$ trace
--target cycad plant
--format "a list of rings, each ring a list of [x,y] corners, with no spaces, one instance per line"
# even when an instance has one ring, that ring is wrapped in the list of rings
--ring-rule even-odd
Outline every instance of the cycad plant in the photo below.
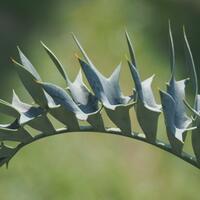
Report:
[[[51,50],[43,42],[42,45],[60,73],[65,82],[67,87],[65,89],[51,83],[44,82],[32,64],[18,47],[20,62],[13,60],[14,66],[24,86],[34,101],[34,104],[29,104],[22,102],[13,89],[13,96],[11,104],[0,99],[0,112],[14,118],[9,124],[0,124],[0,138],[1,142],[0,151],[0,165],[8,164],[14,155],[23,147],[33,142],[46,137],[65,133],[78,132],[99,132],[119,135],[128,137],[151,144],[172,154],[182,159],[200,169],[200,96],[198,93],[198,85],[197,77],[192,55],[185,31],[183,31],[187,60],[192,72],[191,76],[195,93],[194,105],[190,106],[185,99],[185,86],[190,79],[186,79],[177,81],[175,77],[175,56],[173,40],[171,29],[169,24],[170,51],[171,53],[171,75],[166,91],[159,90],[161,105],[156,103],[151,87],[154,76],[142,81],[140,77],[133,47],[128,33],[125,34],[128,46],[130,57],[127,61],[130,69],[131,75],[135,84],[135,88],[130,96],[124,96],[119,85],[119,78],[121,65],[119,64],[109,78],[100,73],[88,56],[75,36],[73,35],[74,40],[83,55],[83,59],[77,56],[81,68],[74,82],[70,79],[62,64]],[[157,129],[159,116],[163,113],[166,127],[166,132],[169,143],[166,143],[157,139]],[[183,146],[186,139],[186,133],[191,130],[192,144],[195,156],[192,156],[183,151]],[[132,128],[129,113],[130,108],[136,111],[136,116],[143,133],[136,133]],[[117,126],[113,128],[104,126],[104,120],[101,114],[103,108],[109,118]],[[57,130],[50,120],[48,115],[52,116],[62,123],[64,127]],[[35,135],[31,134],[24,126],[28,125],[39,132]],[[82,77],[82,70],[92,90],[92,93],[84,83]],[[14,141],[18,143],[15,147],[11,147],[6,144],[7,141]],[[186,112],[186,106],[191,111],[193,116],[189,116]],[[85,126],[80,125],[80,121],[87,122]]]

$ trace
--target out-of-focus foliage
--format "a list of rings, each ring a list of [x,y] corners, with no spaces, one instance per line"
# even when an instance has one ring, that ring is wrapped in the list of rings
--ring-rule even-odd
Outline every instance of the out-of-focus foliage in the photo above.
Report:
[[[199,0],[143,0],[139,1],[133,0],[113,0],[109,1],[103,0],[64,1],[60,0],[56,1],[8,1],[2,0],[0,4],[0,72],[1,84],[0,91],[5,100],[11,100],[13,84],[18,95],[24,94],[24,90],[12,68],[9,57],[17,57],[16,44],[26,51],[44,80],[48,81],[52,80],[64,87],[64,83],[60,78],[56,70],[52,67],[52,71],[45,69],[52,65],[42,50],[38,49],[40,39],[46,42],[51,49],[56,50],[58,56],[63,62],[72,80],[78,72],[78,66],[76,59],[72,55],[75,50],[69,33],[74,32],[83,42],[84,47],[98,66],[99,70],[107,75],[111,74],[112,70],[121,60],[123,55],[127,50],[123,38],[125,28],[127,28],[134,40],[140,72],[143,80],[152,72],[159,75],[155,80],[155,85],[160,85],[161,90],[165,88],[163,81],[168,81],[169,73],[168,51],[167,20],[171,19],[173,26],[176,52],[178,51],[177,76],[184,77],[181,73],[187,74],[182,47],[182,25],[185,24],[197,68],[199,64],[200,28],[198,21],[200,14]],[[0,190],[2,199],[12,199],[17,197],[21,199],[139,199],[168,199],[173,197],[177,199],[199,199],[199,171],[176,159],[145,144],[139,144],[128,139],[112,136],[83,134],[82,135],[63,135],[36,143],[25,149],[14,159],[9,171],[2,169],[0,173],[1,181],[1,186]],[[128,67],[123,64],[123,69],[120,81],[126,96],[132,89],[131,79],[128,75]],[[161,137],[159,133],[163,132],[165,126],[161,124],[158,128],[158,137]],[[190,144],[186,144],[186,149],[190,150]],[[29,99],[28,95],[23,100]]]

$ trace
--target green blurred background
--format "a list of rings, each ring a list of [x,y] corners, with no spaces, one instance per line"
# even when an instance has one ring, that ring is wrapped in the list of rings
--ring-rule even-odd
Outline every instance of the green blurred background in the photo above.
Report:
[[[130,35],[134,42],[139,68],[143,80],[154,73],[157,75],[153,84],[156,97],[159,103],[158,88],[165,89],[165,82],[170,78],[169,67],[168,36],[168,19],[171,19],[177,55],[177,78],[184,78],[188,73],[188,69],[185,64],[183,46],[182,25],[185,25],[194,56],[196,65],[199,66],[200,62],[198,55],[200,48],[200,28],[199,24],[200,14],[200,0],[90,0],[59,0],[55,1],[51,0],[36,1],[26,0],[0,0],[0,74],[1,84],[0,91],[2,99],[10,101],[13,87],[25,102],[30,100],[11,64],[10,57],[18,58],[16,48],[18,44],[35,66],[44,80],[53,82],[65,86],[62,79],[40,45],[40,39],[52,49],[65,65],[70,77],[74,78],[79,70],[79,66],[74,54],[79,52],[74,43],[70,33],[75,33],[92,59],[103,73],[108,76],[121,60],[123,64],[121,75],[121,86],[125,94],[131,94],[133,84],[125,58],[128,53],[123,30],[128,29]],[[183,200],[190,199],[199,200],[200,171],[180,160],[162,151],[143,143],[122,137],[88,133],[78,134],[67,134],[45,139],[24,148],[11,162],[8,171],[4,167],[0,171],[0,199],[7,200],[18,199],[23,200],[32,199],[42,200],[46,199],[51,200],[115,200],[138,199],[172,199]],[[159,138],[164,138],[165,130],[161,116],[159,128]],[[131,111],[134,130],[140,131],[134,116],[135,112]],[[186,150],[191,151],[190,136],[188,135],[186,146]],[[1,119],[4,123],[7,119],[1,115]]]

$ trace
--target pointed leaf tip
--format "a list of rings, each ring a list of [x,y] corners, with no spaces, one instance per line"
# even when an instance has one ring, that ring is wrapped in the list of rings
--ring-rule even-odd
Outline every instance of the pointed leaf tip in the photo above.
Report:
[[[169,34],[170,48],[170,63],[172,76],[174,76],[175,70],[175,55],[174,44],[172,32],[171,27],[171,25],[170,20],[168,26],[169,30]]]
[[[196,67],[194,61],[192,53],[189,42],[188,41],[187,36],[185,30],[185,28],[183,28],[183,33],[185,45],[186,60],[188,67],[189,65],[189,70],[191,74],[191,78],[192,84],[194,91],[195,95],[194,100],[194,109],[197,109],[197,103],[198,87],[198,80],[196,71]]]
[[[59,60],[53,52],[54,51],[51,51],[43,42],[42,45],[49,56],[56,67],[60,73],[67,83],[69,83],[69,79],[67,74],[63,66]]]
[[[32,64],[22,51],[18,48],[19,55],[20,57],[21,63],[25,69],[29,71],[36,79],[41,80],[40,76],[33,65]]]
[[[128,48],[131,60],[132,64],[136,67],[136,59],[134,49],[130,39],[129,35],[127,31],[125,31],[126,41],[127,39]]]

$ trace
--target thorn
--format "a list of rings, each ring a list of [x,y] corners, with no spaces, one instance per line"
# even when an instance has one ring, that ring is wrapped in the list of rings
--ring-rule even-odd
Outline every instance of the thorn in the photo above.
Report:
[[[71,32],[71,34],[75,42],[79,45],[78,39],[77,38],[73,32]]]
[[[14,63],[14,64],[22,66],[21,64],[17,62],[14,58],[10,57],[12,63]]]
[[[20,52],[21,51],[19,46],[17,44],[17,50]]]
[[[126,26],[125,28],[125,33],[126,39],[128,36],[128,32]]]
[[[35,80],[35,82],[41,85],[43,85],[43,82],[39,80]]]
[[[183,31],[184,35],[186,34],[185,25],[183,25],[182,29],[183,27]]]
[[[158,87],[158,90],[160,94],[163,93],[165,93],[163,90]]]
[[[49,49],[43,41],[40,41],[41,44],[45,50],[49,50]]]
[[[76,37],[74,33],[72,31],[71,33],[72,36],[75,40]]]
[[[10,59],[12,63],[16,63],[15,58],[14,60],[11,56]]]
[[[79,60],[81,60],[80,56],[76,53],[73,55]]]
[[[41,45],[44,47],[46,46],[43,41],[40,40]]]

